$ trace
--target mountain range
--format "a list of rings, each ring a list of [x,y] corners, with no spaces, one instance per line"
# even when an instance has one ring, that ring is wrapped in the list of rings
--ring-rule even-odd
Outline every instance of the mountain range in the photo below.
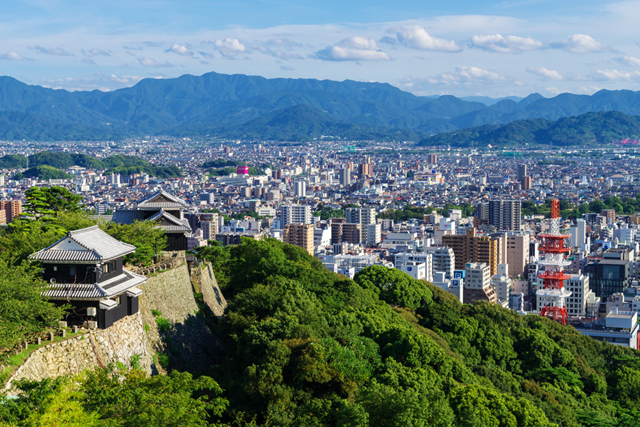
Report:
[[[11,77],[0,77],[0,139],[11,140],[29,139],[36,140],[116,140],[131,136],[160,135],[221,137],[254,140],[306,140],[328,136],[362,140],[383,139],[418,140],[435,134],[486,125],[501,125],[519,120],[538,119],[554,120],[591,112],[617,111],[630,115],[640,115],[640,92],[603,90],[591,95],[562,94],[552,98],[532,94],[523,99],[512,97],[497,100],[484,97],[472,97],[465,100],[449,95],[437,97],[419,97],[386,83],[302,79],[268,79],[257,76],[220,74],[212,72],[199,76],[186,75],[171,79],[144,79],[134,86],[110,92],[92,91],[69,92],[25,84]]]

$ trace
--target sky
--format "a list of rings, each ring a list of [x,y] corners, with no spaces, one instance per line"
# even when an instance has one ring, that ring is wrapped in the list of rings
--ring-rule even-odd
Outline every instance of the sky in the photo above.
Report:
[[[186,74],[199,75],[209,72],[258,75],[270,78],[282,77],[385,82],[418,95],[491,96],[524,96],[536,92],[548,97],[565,92],[591,94],[603,89],[640,90],[640,1],[550,0],[456,0],[442,1],[406,0],[395,2],[372,0],[241,0],[229,1],[181,0],[113,0],[97,2],[82,0],[3,0],[0,10],[0,73],[30,84],[69,90],[113,90],[134,85],[143,78],[171,78]]]

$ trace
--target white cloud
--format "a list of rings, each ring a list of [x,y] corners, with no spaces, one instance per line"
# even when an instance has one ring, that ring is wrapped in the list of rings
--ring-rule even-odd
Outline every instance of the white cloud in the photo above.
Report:
[[[97,89],[103,91],[108,91],[124,87],[130,87],[142,80],[143,78],[139,76],[129,75],[120,76],[113,74],[108,75],[101,73],[97,73],[94,77],[74,78],[72,77],[56,79],[45,79],[41,80],[41,84],[45,87],[57,89],[64,89],[73,91],[78,90],[93,90]]]
[[[33,59],[29,58],[26,58],[16,53],[16,52],[11,51],[4,54],[0,54],[0,60],[20,61],[31,60]]]
[[[186,46],[177,44],[173,44],[169,49],[164,52],[172,52],[182,56],[193,56],[193,52]]]
[[[489,84],[504,83],[508,81],[507,77],[502,76],[495,72],[482,69],[477,67],[459,66],[452,72],[445,73],[426,79],[433,84],[446,85],[482,84]]]
[[[409,47],[422,50],[453,52],[458,52],[463,49],[454,41],[451,41],[434,37],[428,34],[424,28],[420,26],[405,26],[403,27],[389,29],[395,33],[399,41]]]
[[[283,60],[304,59],[304,57],[298,53],[288,52],[281,50],[273,50],[265,46],[259,45],[252,45],[252,49],[260,52],[267,55]]]
[[[636,67],[640,67],[640,59],[634,57],[626,56],[618,59],[620,60],[620,61],[628,65]]]
[[[598,42],[588,35],[582,34],[574,34],[566,39],[558,42],[553,43],[550,45],[552,48],[559,49],[574,53],[590,53],[610,51],[613,50],[608,46]]]
[[[47,54],[59,56],[73,56],[73,54],[69,51],[62,48],[45,48],[41,46],[37,45],[29,48],[36,51],[39,53],[43,54]]]
[[[81,62],[91,65],[96,65],[95,61],[89,58],[83,58]]]
[[[640,77],[640,71],[620,71],[616,69],[603,69],[601,70],[596,70],[594,78],[596,80],[621,81],[628,81],[636,79]]]
[[[246,51],[246,48],[238,39],[226,38],[223,40],[217,40],[213,43],[215,47],[224,57],[233,58]]]
[[[550,80],[563,80],[564,78],[558,71],[552,70],[542,67],[529,67],[525,70],[528,72]]]
[[[172,67],[173,65],[167,61],[164,62],[166,63],[161,63],[155,60],[155,59],[144,57],[137,57],[138,61],[139,61],[140,65],[147,67],[153,67],[157,68],[164,67]]]
[[[388,54],[378,49],[376,41],[365,37],[353,36],[345,39],[334,45],[318,51],[314,55],[315,58],[329,61],[371,61],[390,60]]]
[[[514,36],[509,36],[505,37],[499,34],[493,35],[473,35],[471,46],[485,50],[503,53],[520,53],[526,51],[535,50],[543,48],[544,44],[540,41],[529,38],[525,38]]]
[[[264,44],[271,46],[277,46],[283,48],[290,48],[303,46],[300,44],[292,41],[292,40],[285,38],[273,38],[275,39],[270,39]]]
[[[89,56],[111,56],[110,51],[106,51],[102,49],[97,48],[93,48],[92,50],[86,51],[83,50],[82,53]]]

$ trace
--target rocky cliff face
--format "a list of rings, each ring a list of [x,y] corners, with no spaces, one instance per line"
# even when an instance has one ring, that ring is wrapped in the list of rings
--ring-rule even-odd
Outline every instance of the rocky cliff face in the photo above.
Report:
[[[223,316],[227,305],[227,303],[219,287],[212,267],[210,263],[199,266],[193,267],[192,275],[194,286],[203,296],[204,303],[209,307],[215,316]]]
[[[54,378],[59,376],[79,374],[86,369],[92,369],[99,366],[103,367],[110,363],[120,362],[128,367],[134,357],[139,358],[138,363],[149,375],[152,371],[152,358],[147,345],[141,316],[138,312],[136,315],[128,316],[120,320],[108,329],[90,331],[85,334],[42,347],[33,352],[23,365],[19,367],[7,384],[7,388],[11,388],[11,383],[18,379],[40,380],[46,378]]]

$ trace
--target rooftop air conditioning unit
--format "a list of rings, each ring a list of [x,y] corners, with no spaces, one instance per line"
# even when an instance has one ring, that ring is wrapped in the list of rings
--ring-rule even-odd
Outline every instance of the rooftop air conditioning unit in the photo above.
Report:
[[[87,327],[90,329],[97,329],[98,325],[96,321],[88,321],[87,323]]]
[[[91,316],[93,317],[97,316],[97,308],[95,307],[88,307],[87,310],[87,316]]]

